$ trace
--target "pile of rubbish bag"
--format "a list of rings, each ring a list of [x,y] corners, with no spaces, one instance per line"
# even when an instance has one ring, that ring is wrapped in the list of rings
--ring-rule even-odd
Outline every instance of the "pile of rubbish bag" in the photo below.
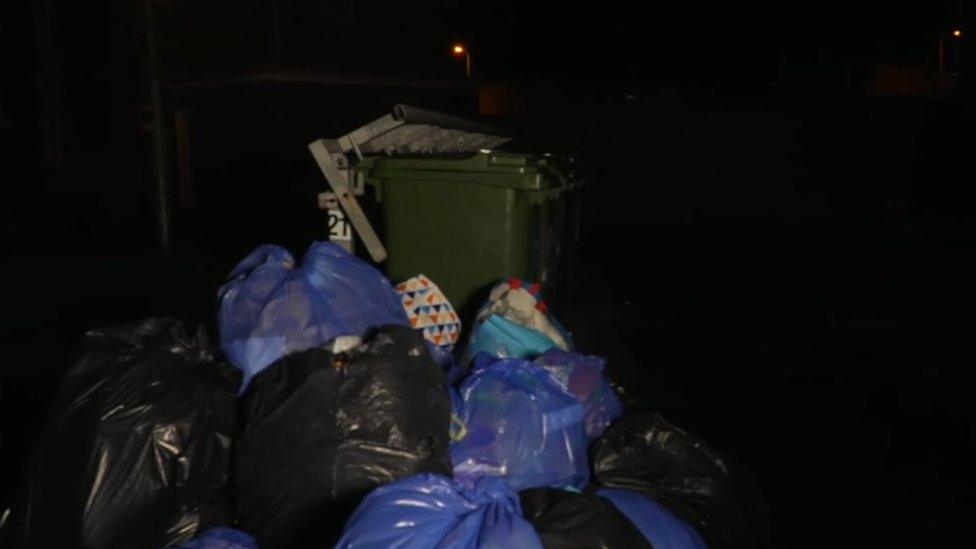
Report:
[[[213,350],[201,332],[189,337],[183,325],[171,319],[155,318],[109,330],[93,330],[84,337],[82,356],[64,377],[46,425],[35,446],[25,476],[25,486],[0,534],[0,547],[158,547],[182,542],[210,527],[231,524],[233,517],[228,491],[232,442],[237,426],[235,393],[241,378],[233,368],[213,359]]]
[[[513,278],[495,285],[465,338],[459,315],[433,281],[421,274],[394,286],[375,268],[331,243],[313,243],[300,262],[279,246],[261,245],[236,266],[218,292],[219,349],[210,345],[202,327],[192,335],[176,319],[154,318],[85,335],[79,361],[68,371],[35,449],[19,495],[0,520],[0,546],[35,547],[238,549],[305,547],[378,548],[475,547],[648,547],[672,549],[736,546],[740,541],[741,513],[727,465],[709,445],[653,414],[627,413],[605,371],[605,360],[576,351],[571,335],[548,310],[539,285]]]

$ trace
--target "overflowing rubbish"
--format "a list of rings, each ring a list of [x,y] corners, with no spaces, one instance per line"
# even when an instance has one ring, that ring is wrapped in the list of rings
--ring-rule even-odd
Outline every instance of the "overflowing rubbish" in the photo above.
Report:
[[[702,440],[672,425],[658,414],[630,414],[622,417],[590,448],[595,482],[606,488],[622,488],[641,492],[662,505],[693,527],[713,546],[729,545],[737,541],[742,523],[742,515],[729,472],[724,460]]]
[[[512,279],[494,286],[487,301],[478,312],[466,354],[468,360],[482,352],[501,358],[534,358],[552,348],[556,348],[566,351],[571,350],[571,340],[569,335],[548,312],[545,302],[539,299],[541,290],[538,284],[529,285],[518,279]]]
[[[489,295],[487,303],[478,314],[478,320],[482,321],[489,316],[496,315],[541,333],[553,342],[557,348],[567,351],[571,349],[569,338],[565,331],[552,316],[548,314],[548,307],[541,297],[541,284],[529,284],[517,278],[513,278],[494,287]]]
[[[572,487],[581,489],[587,484],[589,472],[583,407],[577,397],[560,385],[544,368],[528,361],[516,359],[494,359],[480,354],[471,374],[460,386],[458,415],[467,435],[451,444],[451,454],[455,479],[466,485],[473,485],[477,479],[487,476],[500,476],[515,490],[536,487]]]
[[[697,532],[663,506],[638,492],[618,489],[603,489],[596,492],[598,496],[607,499],[636,526],[655,549],[705,549],[708,547]]]
[[[208,527],[231,524],[232,518],[227,489],[230,467],[231,443],[236,427],[236,389],[240,376],[232,367],[213,361],[212,350],[200,331],[191,338],[179,322],[162,318],[153,318],[127,326],[89,332],[84,338],[82,355],[63,380],[47,424],[38,440],[27,472],[25,490],[11,511],[7,547],[84,547],[89,548],[160,547],[187,541]]]
[[[500,479],[493,477],[482,478],[469,490],[442,475],[425,474],[404,479],[376,489],[366,497],[348,524],[337,547],[343,549],[370,548],[381,549],[392,547],[407,549],[423,549],[437,547],[520,549],[542,549],[542,544],[533,526],[524,519],[518,495]]]
[[[259,373],[241,399],[243,429],[238,437],[234,461],[236,501],[241,527],[268,547],[323,546],[334,541],[362,496],[378,486],[422,472],[451,474],[448,450],[451,406],[443,371],[429,358],[422,335],[405,326],[380,327],[363,345],[339,354],[320,347],[289,355]]]
[[[545,488],[521,491],[520,498],[525,516],[534,527],[547,549],[651,548],[651,546],[639,529],[608,500],[592,494]]]
[[[219,323],[221,347],[230,361],[244,372],[243,390],[253,377],[279,359],[292,353],[326,345],[337,337],[351,335],[362,336],[375,327],[391,324],[409,325],[400,299],[388,281],[377,269],[330,242],[315,242],[308,250],[299,265],[287,250],[278,246],[264,245],[257,248],[234,268],[219,291]]]
[[[256,540],[251,536],[244,532],[226,527],[216,527],[208,530],[192,540],[172,547],[176,549],[259,549]]]
[[[82,359],[67,373],[47,425],[40,436],[19,499],[0,518],[0,545],[16,547],[239,549],[307,547],[374,548],[608,548],[702,549],[737,543],[743,522],[726,462],[705,443],[654,414],[626,413],[602,358],[575,351],[572,338],[542,301],[540,286],[513,278],[495,285],[476,317],[463,350],[460,317],[434,282],[422,274],[393,286],[377,269],[330,243],[314,243],[298,264],[287,250],[270,244],[257,248],[234,268],[219,293],[220,358],[200,331],[191,338],[179,322],[161,317],[86,335]]]
[[[623,414],[623,405],[604,375],[605,360],[595,356],[588,356],[552,349],[535,359],[535,363],[542,367],[568,391],[577,397],[583,405],[586,436],[589,441],[593,441],[601,435],[613,421]]]
[[[478,324],[470,343],[468,354],[473,357],[482,352],[501,358],[532,358],[549,350],[556,347],[555,343],[543,334],[497,315],[491,315]]]
[[[453,307],[436,284],[421,274],[396,285],[396,291],[401,299],[409,320],[410,326],[422,332],[426,340],[446,351],[452,351],[460,336],[461,330],[461,322]]]
[[[428,349],[435,362],[448,372],[456,371],[457,364],[453,352],[461,333],[461,321],[453,307],[436,284],[425,275],[421,274],[397,284],[396,289],[408,318],[410,326],[422,333],[427,343]]]

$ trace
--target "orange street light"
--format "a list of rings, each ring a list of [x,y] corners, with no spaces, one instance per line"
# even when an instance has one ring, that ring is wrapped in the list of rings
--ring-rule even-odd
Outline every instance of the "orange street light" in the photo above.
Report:
[[[946,44],[945,35],[940,32],[938,36],[938,72],[940,81],[945,82],[947,81],[945,70]],[[953,38],[960,39],[962,35],[962,32],[960,28],[953,28],[948,34]]]
[[[469,79],[471,76],[471,56],[469,51],[461,44],[455,44],[452,49],[453,53],[456,57],[464,56],[465,58],[466,75]]]

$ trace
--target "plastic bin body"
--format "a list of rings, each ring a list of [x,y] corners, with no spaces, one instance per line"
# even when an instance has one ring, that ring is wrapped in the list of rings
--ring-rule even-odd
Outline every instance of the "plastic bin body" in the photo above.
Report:
[[[569,169],[550,158],[491,152],[458,158],[432,157],[375,157],[365,159],[359,167],[367,182],[376,188],[382,211],[384,240],[389,254],[386,265],[389,278],[395,282],[423,272],[440,287],[458,310],[470,312],[481,297],[480,293],[499,280],[513,276],[549,285],[555,300],[566,252],[576,234],[577,201],[570,199],[576,185],[571,179]]]

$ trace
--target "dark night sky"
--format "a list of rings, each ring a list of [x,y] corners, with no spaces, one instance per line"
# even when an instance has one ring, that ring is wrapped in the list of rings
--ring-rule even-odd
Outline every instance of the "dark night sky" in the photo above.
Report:
[[[336,26],[345,27],[352,51],[365,44],[358,55],[383,64],[409,67],[428,50],[431,60],[443,55],[443,44],[455,36],[470,40],[483,73],[539,76],[568,75],[583,79],[634,78],[656,80],[718,72],[761,73],[777,66],[782,53],[797,63],[812,63],[818,50],[829,63],[832,58],[854,58],[886,51],[895,59],[910,56],[912,51],[931,51],[931,38],[941,26],[950,24],[956,4],[950,1],[880,2],[782,2],[774,4],[727,2],[552,3],[548,2],[376,2],[356,5],[351,20]],[[314,18],[305,19],[312,25],[295,34],[329,41],[330,31],[316,32]],[[295,57],[304,59],[302,50],[294,50]],[[315,3],[297,2],[291,6],[309,6]],[[356,39],[364,33],[374,38]],[[325,61],[329,56],[312,56]]]
[[[327,0],[225,0],[197,1],[173,0],[160,8],[165,68],[172,75],[212,76],[273,65],[336,72],[381,73],[416,76],[460,74],[461,64],[447,53],[451,41],[463,40],[473,52],[476,75],[485,78],[553,78],[573,80],[711,84],[730,80],[736,85],[764,85],[779,78],[784,67],[799,69],[876,60],[916,64],[932,62],[935,34],[963,18],[961,3],[954,0],[916,0],[909,2],[790,2],[768,3],[728,2],[652,2],[604,3],[420,0],[381,1]],[[67,76],[105,69],[125,73],[141,55],[143,20],[136,1],[71,2],[52,0],[52,28]],[[34,23],[41,3],[6,3],[1,19],[7,55],[35,46],[38,38]],[[35,56],[16,54],[4,65],[29,78]]]

